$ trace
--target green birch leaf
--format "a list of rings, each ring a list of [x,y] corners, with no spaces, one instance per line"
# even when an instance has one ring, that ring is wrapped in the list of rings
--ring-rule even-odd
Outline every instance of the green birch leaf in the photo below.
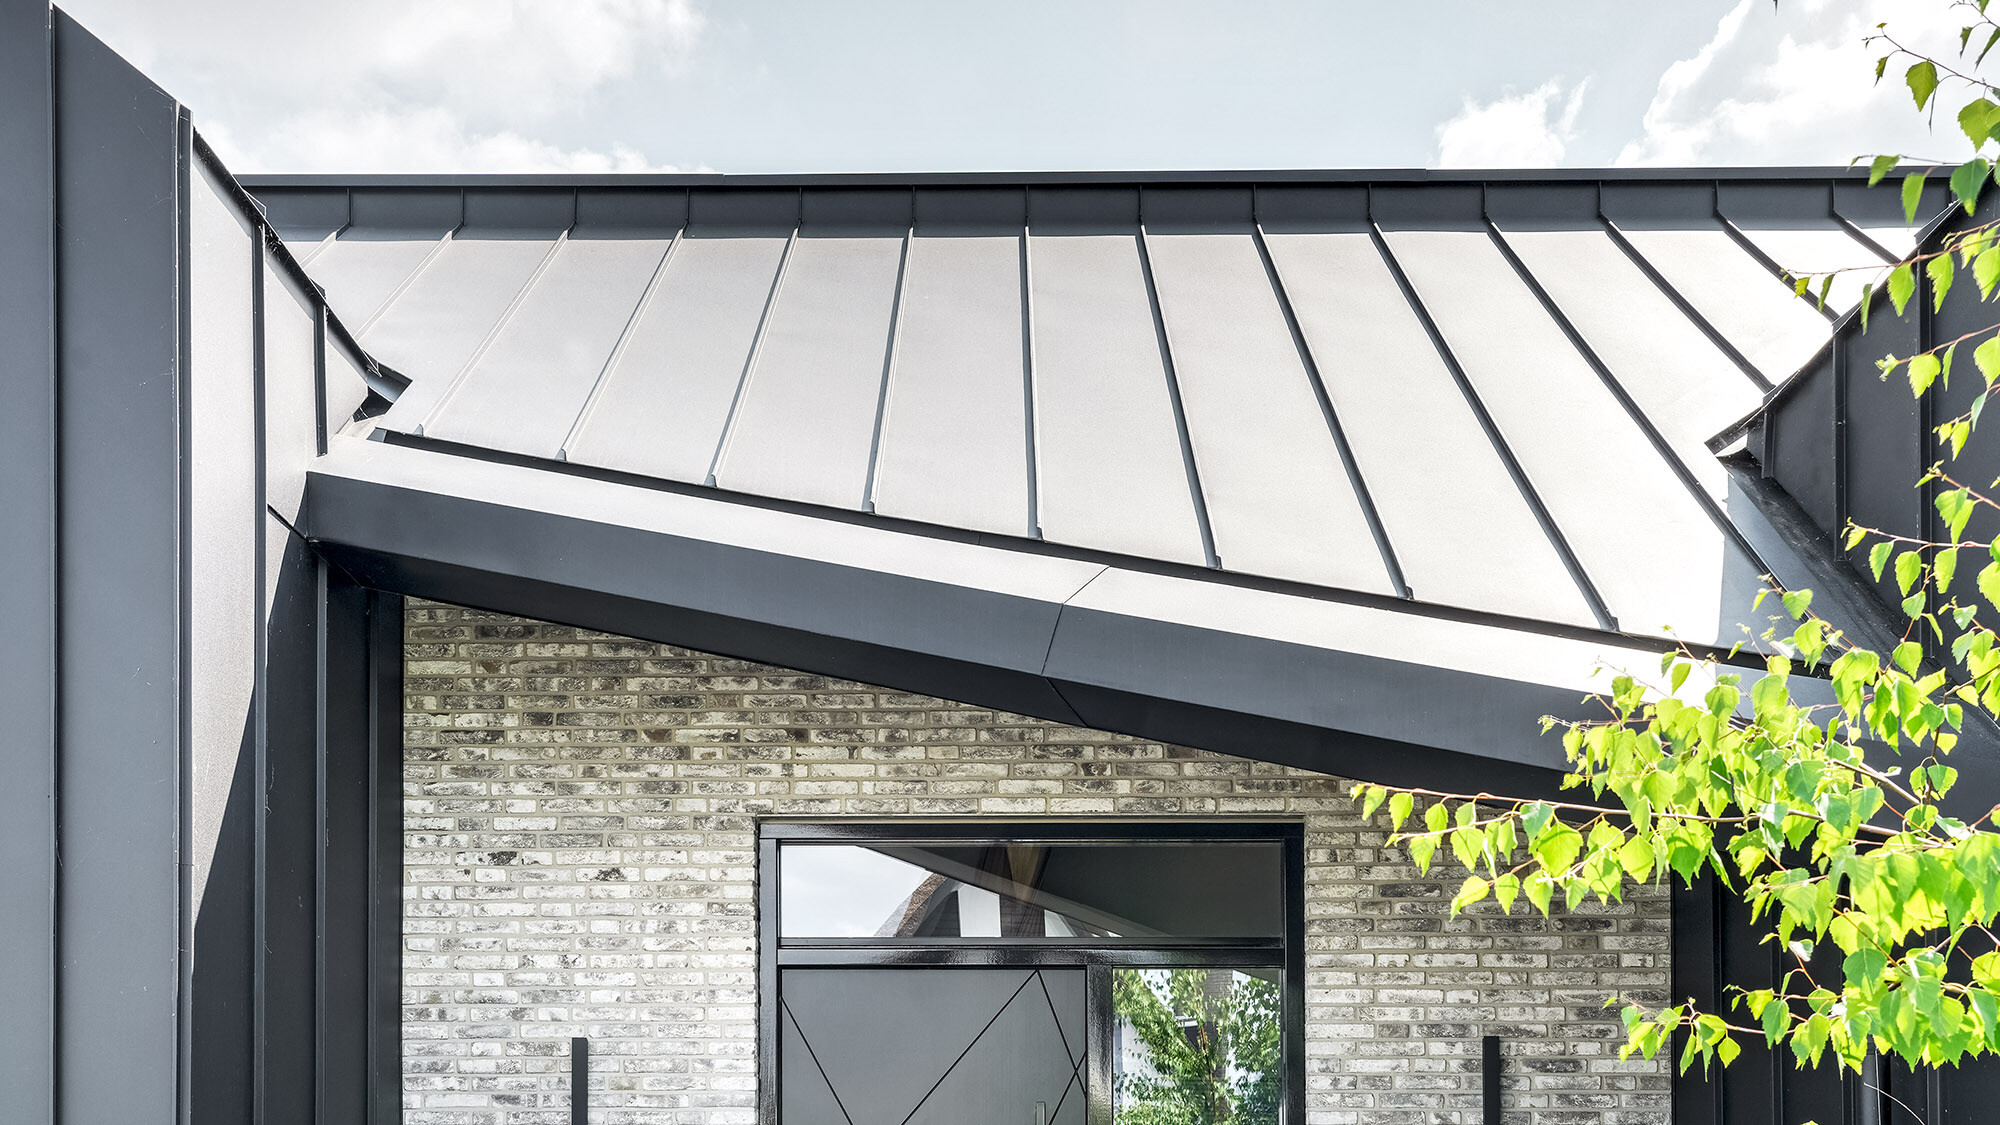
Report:
[[[1885,566],[1893,549],[1893,545],[1887,541],[1876,544],[1870,551],[1870,565],[1873,577],[1877,582],[1881,579]]]
[[[1923,171],[1905,174],[1900,192],[1906,217],[1906,225],[1914,225],[1928,174]]]
[[[1900,157],[1896,155],[1877,155],[1871,162],[1870,167],[1869,186],[1875,186],[1897,167],[1900,161]]]
[[[1976,156],[1954,170],[1949,181],[1952,192],[1964,207],[1968,215],[1973,213],[1990,171],[1990,165],[1985,158]]]
[[[1928,389],[1941,373],[1942,367],[1940,358],[1935,353],[1923,353],[1910,358],[1906,366],[1906,373],[1912,389],[1914,397],[1920,397]]]
[[[1915,273],[1907,262],[1895,267],[1888,276],[1886,287],[1892,304],[1898,316],[1902,315],[1915,290]]]
[[[1923,567],[1923,558],[1918,551],[1903,551],[1897,557],[1895,563],[1895,576],[1901,594],[1908,595],[1914,587]]]
[[[1940,550],[1933,559],[1933,574],[1936,587],[1940,592],[1948,590],[1954,577],[1957,560],[1957,550],[1952,548]]]
[[[1990,604],[2000,608],[2000,563],[1990,563],[1977,574],[1976,583],[1982,597]]]
[[[1942,253],[1926,261],[1926,273],[1932,285],[1932,299],[1934,312],[1941,308],[1944,300],[1955,278],[1955,267],[1952,257],[1949,253]]]
[[[1906,83],[1913,97],[1916,107],[1920,110],[1924,108],[1938,87],[1939,80],[1936,66],[1928,58],[1911,65],[1906,72]]]
[[[1976,366],[1987,385],[1992,385],[1996,379],[2000,379],[2000,336],[1995,336],[1983,341],[1975,348],[1973,357]]]
[[[1996,44],[2000,44],[2000,28],[1997,28],[1990,36],[1975,61],[1975,68],[1982,64],[1984,59]]]
[[[1398,792],[1391,795],[1389,803],[1392,830],[1399,830],[1411,813],[1413,805],[1413,796],[1406,792]]]
[[[1973,261],[1974,276],[1981,292],[1982,298],[1990,298],[1997,282],[2000,282],[2000,248],[1989,248],[1980,252]]]

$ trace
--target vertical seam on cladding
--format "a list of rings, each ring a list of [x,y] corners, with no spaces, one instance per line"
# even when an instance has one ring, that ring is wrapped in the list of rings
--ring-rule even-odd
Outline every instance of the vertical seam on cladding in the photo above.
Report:
[[[800,197],[800,213],[795,216],[795,224],[784,249],[742,369],[735,389],[704,480],[705,485],[716,486],[720,466],[732,439],[736,424],[764,343],[766,331],[774,313],[802,228],[802,191]]]
[[[252,344],[253,486],[257,516],[254,530],[253,589],[259,593],[251,605],[255,621],[252,713],[253,721],[252,752],[258,799],[252,825],[253,885],[251,889],[252,923],[251,1085],[253,1122],[262,1125],[269,1120],[267,984],[269,977],[270,852],[268,795],[270,788],[269,699],[269,638],[271,601],[268,597],[270,520],[263,517],[268,508],[268,378],[266,257],[268,253],[264,226],[252,220],[250,243]]]
[[[1882,260],[1885,265],[1896,265],[1902,260],[1895,255],[1861,228],[1836,211],[1831,215],[1841,229],[1865,248]]]
[[[629,346],[636,327],[649,309],[685,234],[685,225],[677,229],[649,279],[598,374],[589,393],[558,448],[555,460],[567,461],[570,446],[578,437],[594,411]]]
[[[902,310],[914,233],[914,188],[912,194],[912,220],[903,237],[897,277],[893,298],[887,344],[874,416],[862,504],[862,511],[875,512],[875,492],[878,476],[880,449],[889,406],[903,322]]]
[[[1548,542],[1557,553],[1600,627],[1610,632],[1620,631],[1616,620],[1514,454],[1400,264],[1372,216],[1368,222],[1370,238],[1398,286],[1403,297],[1424,328],[1440,358],[1543,531]]]
[[[1356,458],[1349,444],[1318,365],[1303,331],[1260,222],[1253,217],[1253,239],[1310,384],[1366,522],[1374,539],[1389,579],[1398,596],[1406,600],[1414,597]]]
[[[1604,214],[1600,203],[1598,220],[1611,240],[1625,255],[1656,287],[1672,303],[1763,393],[1771,392],[1777,385],[1751,361],[1654,266],[1611,219]]]
[[[1167,389],[1185,469],[1186,480],[1193,506],[1206,563],[1210,569],[1221,569],[1222,565],[1216,548],[1211,521],[1188,426],[1169,334],[1159,296],[1148,247],[1148,236],[1142,210],[1138,227],[1138,250],[1146,292],[1160,350]]]
[[[178,715],[175,722],[177,748],[175,841],[177,877],[177,930],[175,1018],[178,1041],[174,1046],[176,1086],[174,1119],[182,1125],[191,1125],[193,1094],[193,953],[194,949],[193,818],[194,768],[192,714],[193,635],[189,624],[192,614],[193,558],[192,344],[192,125],[189,110],[178,106],[175,143],[174,206],[177,301],[174,384],[176,393],[176,467],[175,560],[176,576],[174,693]]]
[[[1024,419],[1024,438],[1026,445],[1026,475],[1029,531],[1032,538],[1039,540],[1043,538],[1041,515],[1041,447],[1036,396],[1036,355],[1032,291],[1031,224],[1031,194],[1023,187],[1024,205],[1019,247],[1022,324]]]
[[[425,434],[464,386],[470,375],[533,291],[552,263],[567,243],[569,233],[567,229],[560,233],[510,302],[486,333],[415,429],[416,434]]]
[[[1749,236],[1721,211],[1718,183],[1714,197],[1713,218],[1735,243],[1789,290],[1793,287],[1785,269],[1752,241]],[[1793,299],[1804,301],[1831,324],[1840,320],[1840,314],[1833,309],[1793,292]]]
[[[423,275],[454,240],[457,232],[463,225],[462,220],[460,225],[445,232],[404,279],[400,281],[382,301],[362,322],[353,334],[357,340],[376,324],[394,303],[403,296],[419,277]]]
[[[1641,431],[1687,493],[1724,536],[1750,559],[1762,575],[1772,573],[1755,549],[1731,521],[1654,424],[1512,248],[1491,218],[1484,218],[1487,235],[1524,285],[1530,290],[1548,316],[1634,424]]]

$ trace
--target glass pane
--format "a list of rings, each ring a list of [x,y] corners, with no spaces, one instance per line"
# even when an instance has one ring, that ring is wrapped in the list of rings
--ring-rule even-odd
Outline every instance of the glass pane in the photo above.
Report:
[[[930,939],[1085,939],[1171,937],[1279,937],[1282,931],[1281,850],[1276,842],[1111,842],[829,845],[800,843],[782,846],[779,925],[783,937]]]
[[[1112,1056],[1114,1125],[1278,1125],[1282,1094],[1281,991],[1276,970],[1186,969],[1120,969],[1113,972],[1114,1044]]]

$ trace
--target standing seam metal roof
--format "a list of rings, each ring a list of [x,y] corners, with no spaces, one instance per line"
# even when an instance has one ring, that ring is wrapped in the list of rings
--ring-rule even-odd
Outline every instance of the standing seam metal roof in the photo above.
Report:
[[[377,425],[386,433],[830,508],[1552,623],[1730,644],[1766,567],[1729,518],[1730,481],[1704,442],[1749,412],[1826,344],[1830,317],[1793,295],[1776,265],[1880,267],[1913,242],[1893,193],[1824,173],[1715,179],[1107,183],[933,177],[905,186],[631,186],[593,182],[436,186],[248,181],[280,231],[371,356],[413,380]],[[1841,282],[1835,302],[1858,298],[1860,282]]]

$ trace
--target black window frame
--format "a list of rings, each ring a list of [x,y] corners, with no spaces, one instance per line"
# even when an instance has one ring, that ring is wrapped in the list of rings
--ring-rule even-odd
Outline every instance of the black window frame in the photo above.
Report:
[[[961,820],[759,820],[755,902],[758,921],[757,1010],[758,1029],[757,1110],[759,1125],[779,1125],[779,981],[781,970],[793,968],[1004,968],[1081,967],[1086,970],[1091,1046],[1086,1086],[1086,1125],[1111,1125],[1111,973],[1118,968],[1275,968],[1281,970],[1282,1125],[1305,1123],[1305,825],[1297,820],[1073,820],[1058,818],[967,819]],[[925,941],[842,938],[780,938],[781,844],[847,845],[937,843],[960,845],[1121,841],[1276,842],[1281,857],[1282,933],[1276,938],[1159,938],[1100,945],[1077,939],[977,943],[977,939]]]

